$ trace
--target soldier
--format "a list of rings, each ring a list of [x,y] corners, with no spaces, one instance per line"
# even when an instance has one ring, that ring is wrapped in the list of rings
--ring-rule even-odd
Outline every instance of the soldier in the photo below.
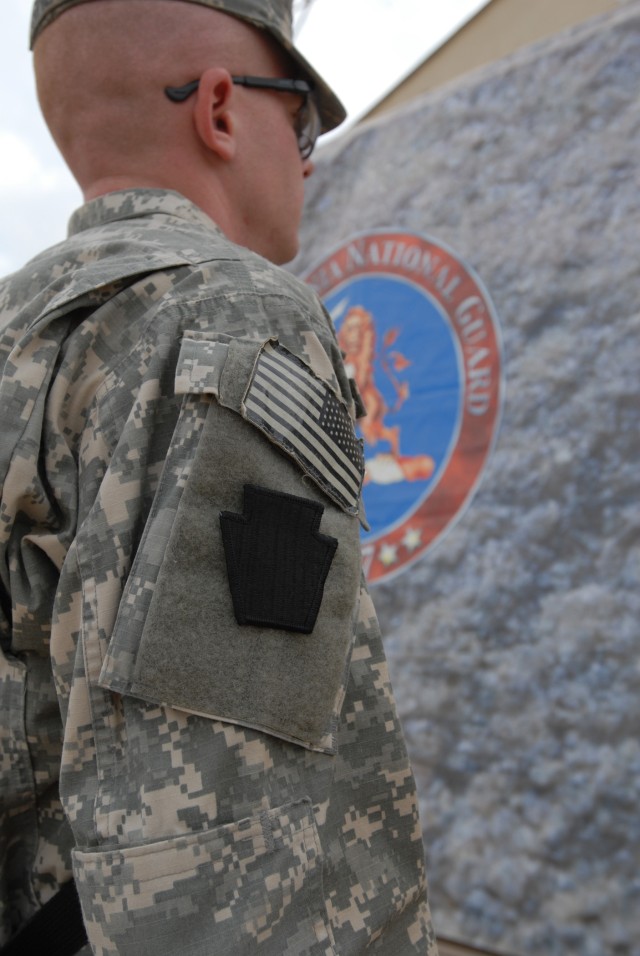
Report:
[[[363,458],[353,427],[360,400],[345,371],[328,317],[311,291],[276,266],[295,255],[304,183],[316,137],[345,117],[339,101],[292,44],[290,0],[36,0],[31,29],[39,97],[48,126],[84,194],[85,204],[71,219],[68,238],[0,284],[2,442],[0,749],[2,756],[2,952],[121,956],[351,954],[435,954],[414,785],[396,713],[373,607],[360,574],[358,533]]]

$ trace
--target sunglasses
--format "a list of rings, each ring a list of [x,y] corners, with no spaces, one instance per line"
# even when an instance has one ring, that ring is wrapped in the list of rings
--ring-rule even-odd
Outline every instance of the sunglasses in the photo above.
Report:
[[[232,82],[236,85],[252,88],[300,95],[303,99],[302,105],[295,115],[294,126],[301,158],[306,160],[311,154],[321,130],[321,122],[317,105],[313,97],[313,88],[307,81],[299,79],[266,78],[254,76],[232,76]],[[173,102],[182,102],[198,89],[200,80],[196,80],[180,87],[165,87],[165,94]]]

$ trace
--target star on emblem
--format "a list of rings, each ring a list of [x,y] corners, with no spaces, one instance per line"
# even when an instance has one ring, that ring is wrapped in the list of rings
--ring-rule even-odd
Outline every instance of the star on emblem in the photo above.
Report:
[[[381,547],[379,554],[379,560],[386,568],[397,562],[397,550],[396,546],[386,544]]]
[[[402,543],[408,552],[412,552],[420,546],[422,542],[421,532],[417,529],[413,528],[408,528],[402,540]]]

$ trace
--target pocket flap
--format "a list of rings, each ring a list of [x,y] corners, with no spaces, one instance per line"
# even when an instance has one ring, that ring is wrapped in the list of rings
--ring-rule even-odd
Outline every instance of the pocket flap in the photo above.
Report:
[[[216,338],[206,338],[196,332],[187,332],[183,337],[176,370],[175,383],[175,395],[196,394],[219,394],[220,380],[228,352],[230,339],[224,335]]]

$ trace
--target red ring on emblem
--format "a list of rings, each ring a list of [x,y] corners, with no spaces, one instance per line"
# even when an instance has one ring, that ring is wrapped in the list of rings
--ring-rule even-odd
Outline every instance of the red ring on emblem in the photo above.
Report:
[[[423,291],[448,325],[458,359],[459,403],[455,440],[427,492],[409,513],[363,542],[363,561],[369,582],[386,581],[405,570],[439,541],[461,516],[472,498],[495,442],[503,402],[504,388],[501,336],[495,309],[479,277],[448,247],[429,237],[393,230],[384,230],[353,236],[303,277],[325,302],[338,293],[348,295],[349,286],[366,277],[385,277],[387,287],[393,291],[393,281],[411,285]]]

